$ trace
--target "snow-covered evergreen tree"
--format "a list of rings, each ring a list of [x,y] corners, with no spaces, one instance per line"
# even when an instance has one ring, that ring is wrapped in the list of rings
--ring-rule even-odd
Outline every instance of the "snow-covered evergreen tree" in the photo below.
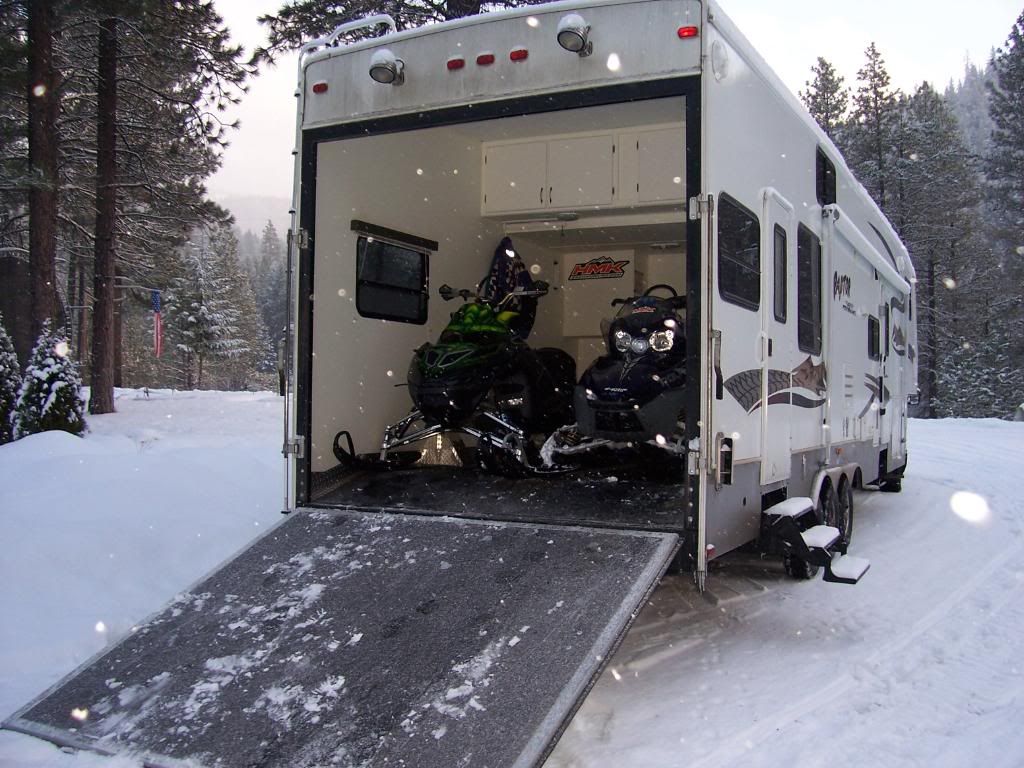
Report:
[[[266,327],[271,339],[275,341],[280,338],[287,321],[286,296],[286,271],[284,249],[281,239],[272,222],[268,220],[261,234],[257,275],[254,285],[257,301]]]
[[[955,113],[966,144],[974,156],[980,159],[987,157],[990,153],[993,125],[989,111],[989,101],[988,84],[993,78],[991,66],[980,68],[969,62],[965,66],[963,80],[955,86],[951,84],[945,92],[945,97]]]
[[[848,164],[881,208],[886,211],[892,193],[889,185],[894,163],[894,148],[898,143],[895,136],[899,123],[898,92],[890,88],[890,78],[881,55],[872,42],[865,52],[867,60],[863,68],[858,71],[858,86],[853,96],[853,112],[843,135],[842,148]]]
[[[832,64],[823,57],[819,56],[815,65],[811,67],[814,78],[806,83],[807,89],[799,93],[800,98],[822,129],[834,142],[838,142],[838,132],[844,122],[849,106],[849,89],[843,86],[844,78],[836,72]]]
[[[209,385],[242,386],[249,380],[244,371],[255,372],[260,357],[266,354],[266,343],[248,281],[238,262],[236,238],[228,227],[221,225],[196,230],[180,254],[181,275],[173,279],[167,294],[168,335],[181,357],[181,380],[185,388],[202,388]],[[218,370],[228,363],[234,371]]]
[[[990,88],[990,114],[994,127],[989,165],[990,181],[996,186],[1001,207],[1008,217],[1008,224],[1020,232],[1024,232],[1024,12],[1012,28],[1005,48],[998,51],[992,62],[994,78]]]
[[[4,326],[2,313],[0,316],[0,444],[9,442],[13,439],[11,424],[11,420],[22,380],[20,368],[13,344]]]
[[[50,329],[49,323],[46,323],[27,364],[11,423],[14,439],[49,430],[61,430],[78,435],[85,431],[84,403],[81,397],[81,381],[77,366],[69,354],[69,346],[66,338]]]
[[[1009,363],[1019,381],[1024,364],[1024,13],[1020,14],[1011,30],[1005,47],[997,51],[991,65],[993,77],[990,87],[990,114],[994,127],[990,154],[986,165],[988,197],[992,209],[989,232],[997,260],[1003,273],[998,297],[1004,307],[998,319],[1008,346]]]

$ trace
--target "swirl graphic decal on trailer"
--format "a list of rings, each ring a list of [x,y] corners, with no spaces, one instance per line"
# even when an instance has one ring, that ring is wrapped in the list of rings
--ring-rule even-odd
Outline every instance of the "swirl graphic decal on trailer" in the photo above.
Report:
[[[767,405],[789,405],[809,409],[821,407],[825,402],[825,394],[827,387],[827,370],[824,363],[814,364],[810,356],[792,371],[769,369],[767,373]],[[732,376],[724,382],[724,386],[749,415],[762,406],[761,393],[761,369],[748,369]]]

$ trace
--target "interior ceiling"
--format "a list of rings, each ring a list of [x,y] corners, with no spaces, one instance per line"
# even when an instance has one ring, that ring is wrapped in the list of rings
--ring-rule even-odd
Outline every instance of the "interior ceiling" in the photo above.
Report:
[[[610,130],[643,125],[665,123],[681,123],[684,119],[684,97],[670,97],[665,98],[548,112],[469,123],[443,128],[447,132],[456,132],[469,139],[478,141],[513,140],[531,136],[553,135],[594,130]]]

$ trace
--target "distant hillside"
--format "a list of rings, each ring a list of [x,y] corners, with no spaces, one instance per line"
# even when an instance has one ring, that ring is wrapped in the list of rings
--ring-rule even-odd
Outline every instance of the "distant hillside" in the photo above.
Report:
[[[216,202],[230,211],[235,218],[237,227],[243,232],[249,230],[257,234],[261,233],[268,219],[272,221],[279,234],[283,238],[289,229],[290,219],[288,212],[290,208],[290,201],[286,198],[263,196],[230,196],[219,198],[213,197]]]

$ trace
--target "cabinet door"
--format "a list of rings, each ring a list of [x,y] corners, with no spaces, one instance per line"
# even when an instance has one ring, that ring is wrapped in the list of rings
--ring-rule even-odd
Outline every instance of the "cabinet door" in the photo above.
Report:
[[[548,163],[547,167],[548,205],[553,208],[571,208],[583,206],[609,205],[612,201],[614,186],[614,136],[606,135],[557,139],[548,142]]]
[[[483,182],[483,213],[492,213],[536,210],[546,206],[548,197],[546,181],[547,142],[531,142],[505,145],[490,146],[485,150]]]
[[[638,202],[647,203],[678,201],[685,199],[684,133],[681,127],[637,133],[637,188]]]

